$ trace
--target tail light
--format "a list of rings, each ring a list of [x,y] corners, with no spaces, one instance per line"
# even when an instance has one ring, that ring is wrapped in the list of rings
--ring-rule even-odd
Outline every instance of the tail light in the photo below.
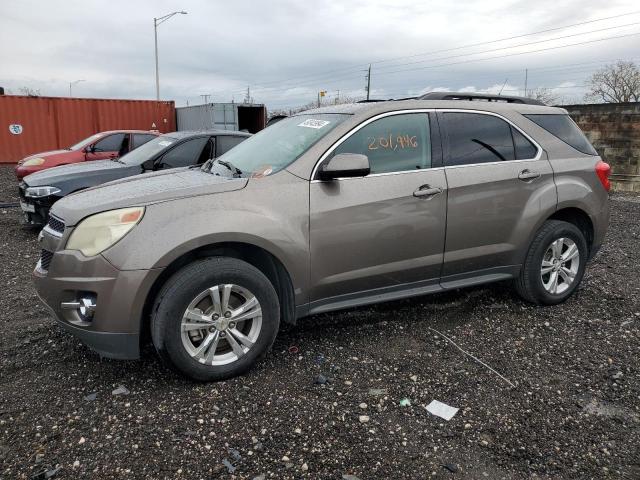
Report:
[[[611,168],[609,164],[601,160],[595,165],[595,172],[606,191],[610,191],[610,182],[609,177],[611,172]]]

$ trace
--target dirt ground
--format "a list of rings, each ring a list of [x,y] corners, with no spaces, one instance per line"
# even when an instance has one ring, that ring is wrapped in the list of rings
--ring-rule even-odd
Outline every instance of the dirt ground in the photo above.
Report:
[[[243,377],[217,384],[195,384],[176,375],[162,365],[150,347],[137,362],[104,361],[59,328],[36,298],[30,277],[39,253],[34,233],[21,229],[18,208],[0,207],[0,478],[100,478],[199,479],[230,478],[395,479],[444,478],[487,479],[554,478],[640,478],[640,197],[613,195],[610,233],[602,250],[588,268],[580,290],[562,306],[539,308],[521,302],[505,283],[307,318],[281,332],[265,362]],[[0,167],[0,204],[16,201],[16,182],[9,167]],[[435,399],[460,409],[449,422],[429,414],[424,407]],[[514,387],[461,352],[429,328],[440,331],[512,382]],[[326,384],[313,383],[319,373],[330,379]],[[129,394],[113,394],[122,385]]]

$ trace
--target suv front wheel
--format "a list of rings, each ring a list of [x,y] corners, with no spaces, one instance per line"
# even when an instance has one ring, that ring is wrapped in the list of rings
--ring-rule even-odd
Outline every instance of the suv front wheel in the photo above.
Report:
[[[270,281],[260,270],[241,260],[225,257],[211,257],[185,266],[170,278],[162,289],[154,306],[151,327],[153,343],[162,358],[182,373],[198,381],[215,381],[227,379],[244,373],[265,356],[275,339],[279,326],[279,303],[277,295]]]
[[[536,304],[551,305],[563,302],[575,291],[583,277],[588,256],[588,247],[583,233],[573,224],[557,220],[546,221],[537,233],[530,247],[520,274],[515,283],[516,290],[523,299]]]

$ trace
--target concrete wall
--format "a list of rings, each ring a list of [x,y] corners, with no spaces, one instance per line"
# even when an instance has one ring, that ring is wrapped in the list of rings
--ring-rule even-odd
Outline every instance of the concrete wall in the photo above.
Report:
[[[563,106],[584,132],[599,153],[612,167],[612,189],[619,191],[635,191],[640,192],[640,102],[634,103],[606,104],[591,104]]]

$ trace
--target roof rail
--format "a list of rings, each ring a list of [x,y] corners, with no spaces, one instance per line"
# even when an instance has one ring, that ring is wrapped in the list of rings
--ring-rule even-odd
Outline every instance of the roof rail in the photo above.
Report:
[[[538,100],[526,97],[489,94],[482,93],[460,92],[430,92],[416,98],[423,100],[457,100],[476,101],[499,102],[525,104],[544,106],[546,105]]]

